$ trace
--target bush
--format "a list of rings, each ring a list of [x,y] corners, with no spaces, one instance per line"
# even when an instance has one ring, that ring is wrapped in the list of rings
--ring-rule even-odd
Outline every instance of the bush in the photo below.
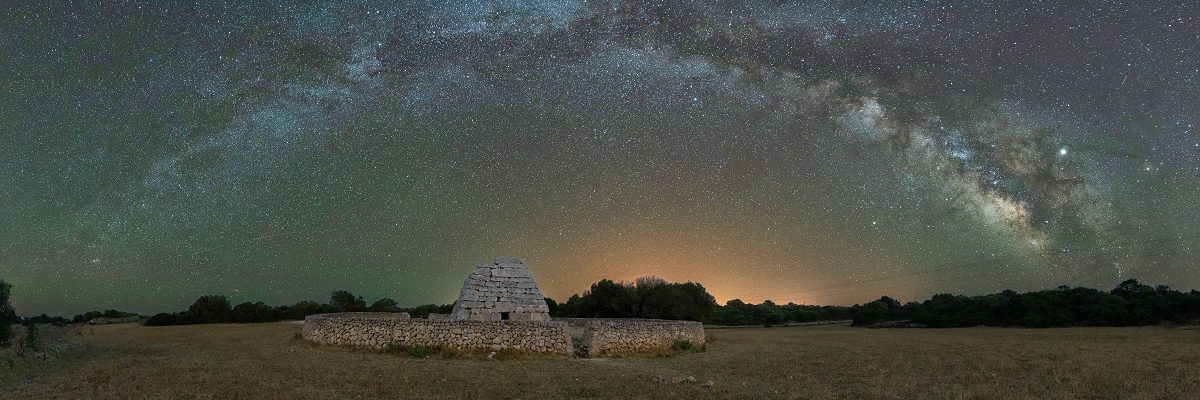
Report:
[[[404,351],[403,346],[400,345],[394,342],[389,342],[384,345],[383,350],[384,353],[393,354],[398,354]]]
[[[182,325],[187,325],[196,323],[189,313],[184,312],[172,314],[168,313],[163,313],[157,314],[146,320],[143,324],[145,326],[159,326]]]
[[[406,346],[405,350],[408,355],[415,357],[421,358],[426,356],[429,352],[429,348],[419,344],[415,344],[417,345]]]
[[[674,339],[672,342],[672,349],[676,351],[691,351],[696,347],[693,343],[688,340],[684,339]]]
[[[46,314],[41,314],[41,315],[24,319],[26,324],[48,324],[61,327],[71,322],[70,321],[60,316],[51,317]]]
[[[277,314],[276,309],[261,302],[253,303],[247,302],[235,306],[232,311],[232,318],[233,322],[238,323],[273,322],[283,318]]]
[[[11,285],[0,279],[0,347],[6,347],[11,346],[11,324],[16,323],[17,319],[15,312],[9,301],[11,292]]]
[[[376,301],[371,306],[367,308],[367,311],[376,312],[399,312],[399,308],[397,302],[390,298],[383,298]]]
[[[453,304],[443,305],[427,304],[408,309],[401,310],[409,313],[412,318],[426,318],[430,313],[449,314],[453,311]]]
[[[42,343],[38,329],[35,325],[31,324],[27,326],[27,332],[22,344],[24,348],[34,351],[40,351],[42,347]]]

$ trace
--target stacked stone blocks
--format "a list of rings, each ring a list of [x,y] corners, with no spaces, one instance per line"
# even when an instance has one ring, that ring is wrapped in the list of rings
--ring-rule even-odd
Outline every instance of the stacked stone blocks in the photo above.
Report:
[[[706,338],[702,323],[694,321],[684,321],[641,319],[603,319],[581,318],[562,318],[554,320],[565,322],[570,326],[583,328],[584,333],[580,345],[587,356],[597,356],[654,352],[672,349],[675,341],[684,340],[697,346],[704,345]]]
[[[453,311],[450,316],[450,320],[499,321],[503,320],[522,321],[549,321],[549,310],[544,298],[524,261],[518,258],[503,257],[494,259],[492,263],[478,265],[465,281]]]
[[[561,322],[519,321],[458,321],[396,318],[376,313],[343,313],[314,315],[306,317],[302,334],[305,339],[316,343],[382,349],[390,344],[406,346],[420,345],[432,348],[486,351],[509,350],[532,353],[571,355],[571,343],[566,324]]]

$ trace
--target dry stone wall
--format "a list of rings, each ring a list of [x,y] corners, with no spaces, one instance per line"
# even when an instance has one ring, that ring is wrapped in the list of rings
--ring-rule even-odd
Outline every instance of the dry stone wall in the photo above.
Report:
[[[86,323],[93,325],[102,325],[115,324],[130,323],[139,322],[141,318],[140,316],[128,316],[130,317],[112,318],[98,317],[90,320]]]
[[[639,353],[671,350],[675,340],[686,340],[697,346],[703,345],[706,339],[702,323],[693,321],[656,320],[648,319],[601,319],[579,318],[557,318],[553,320],[564,322],[574,328],[582,328],[582,336],[580,346],[585,354],[589,356]]]
[[[544,298],[524,261],[514,257],[501,257],[493,259],[492,263],[478,265],[465,281],[449,319],[454,320],[468,320],[491,321],[507,320],[522,321],[546,321],[550,319],[549,310]]]
[[[305,339],[317,343],[335,345],[344,345],[382,349],[390,343],[398,345],[421,345],[433,348],[488,351],[507,350],[535,353],[571,355],[571,340],[565,323],[545,321],[457,321],[418,319],[408,319],[406,313],[402,318],[386,313],[342,313],[314,315],[306,317],[302,334]]]

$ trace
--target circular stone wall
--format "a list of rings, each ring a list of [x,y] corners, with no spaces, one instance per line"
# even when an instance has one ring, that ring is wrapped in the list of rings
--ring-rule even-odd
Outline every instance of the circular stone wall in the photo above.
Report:
[[[677,341],[686,341],[695,346],[704,346],[706,339],[703,324],[695,321],[659,320],[652,319],[556,318],[555,321],[562,321],[574,328],[581,329],[580,343],[577,344],[583,354],[591,356],[622,354],[631,354],[672,350]]]
[[[405,314],[377,313],[340,313],[312,315],[305,318],[303,332],[304,339],[320,344],[343,345],[381,349],[390,344],[406,346],[418,345],[434,348],[489,351],[502,350],[512,350],[535,353],[571,355],[571,341],[564,322],[536,321],[455,321],[419,319],[411,319]]]

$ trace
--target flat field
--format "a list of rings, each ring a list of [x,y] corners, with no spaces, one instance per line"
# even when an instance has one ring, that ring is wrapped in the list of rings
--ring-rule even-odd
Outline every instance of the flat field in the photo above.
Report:
[[[957,329],[864,329],[839,326],[812,326],[777,328],[708,329],[713,340],[705,351],[665,357],[581,359],[517,359],[491,360],[474,356],[432,356],[425,358],[310,345],[295,338],[302,326],[295,323],[145,327],[132,324],[83,328],[67,337],[85,346],[52,362],[29,361],[11,366],[0,365],[0,397],[17,399],[44,398],[356,399],[491,399],[650,398],[654,399],[791,398],[922,399],[928,398],[1149,399],[1200,399],[1200,329],[1175,328]]]

